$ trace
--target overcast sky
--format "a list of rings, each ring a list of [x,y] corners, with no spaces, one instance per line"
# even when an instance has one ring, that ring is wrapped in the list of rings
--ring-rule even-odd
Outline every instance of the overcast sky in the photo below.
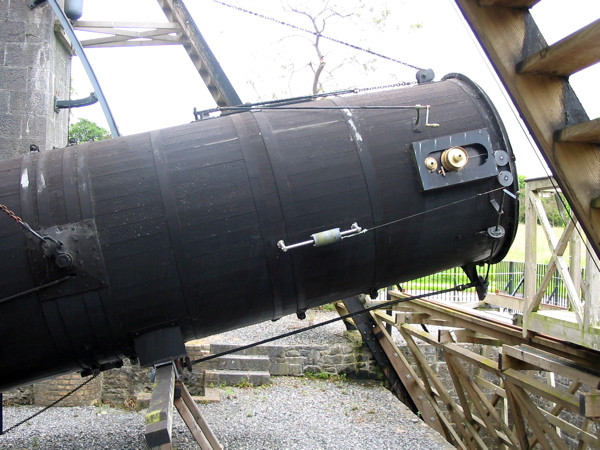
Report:
[[[507,127],[517,158],[519,172],[528,176],[543,176],[545,172],[515,116],[497,80],[452,0],[344,0],[337,3],[355,14],[351,18],[329,18],[324,34],[361,46],[416,66],[434,69],[437,79],[450,72],[461,72],[483,87],[497,107]],[[186,0],[186,5],[243,102],[310,94],[312,75],[308,62],[316,62],[311,44],[312,36],[218,4],[211,0]],[[120,131],[124,135],[186,123],[193,120],[193,109],[207,109],[216,106],[182,46],[144,47],[88,49],[87,54],[109,103]],[[414,69],[324,40],[322,46],[328,69],[337,68],[329,77],[323,76],[326,91],[354,87],[367,87],[414,80]],[[600,0],[544,0],[534,7],[533,14],[547,40],[552,43],[592,21],[600,17]],[[84,14],[81,20],[124,21],[167,21],[156,0],[84,0]],[[591,118],[600,116],[599,64],[573,76],[571,80]],[[304,28],[312,28],[309,19],[286,8],[281,0],[229,0],[229,2]],[[86,97],[92,89],[78,61],[74,57],[73,70],[74,97]],[[73,109],[73,120],[83,116],[106,127],[100,106]],[[315,10],[323,4],[323,0],[304,0],[293,3],[300,7]],[[80,34],[82,40],[91,36]]]

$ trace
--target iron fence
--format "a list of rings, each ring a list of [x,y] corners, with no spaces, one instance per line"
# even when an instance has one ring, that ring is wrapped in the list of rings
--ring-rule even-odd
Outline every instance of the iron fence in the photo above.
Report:
[[[487,277],[489,284],[489,292],[499,292],[518,297],[523,297],[524,274],[524,262],[503,261],[490,267]],[[410,295],[418,295],[452,287],[461,284],[468,284],[469,280],[460,267],[406,282],[400,285],[401,289]],[[542,299],[542,303],[567,308],[568,304],[567,290],[559,273],[555,271]],[[477,297],[473,290],[459,292],[449,292],[433,297],[437,300],[465,302],[477,301]],[[547,264],[537,264],[536,272],[537,276],[537,286],[540,286],[547,268]]]

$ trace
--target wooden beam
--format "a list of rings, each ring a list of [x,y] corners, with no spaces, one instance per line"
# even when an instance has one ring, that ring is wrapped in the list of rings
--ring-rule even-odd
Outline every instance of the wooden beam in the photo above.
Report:
[[[563,142],[578,142],[594,144],[600,144],[600,117],[592,120],[575,125],[569,126],[558,131],[557,140]]]
[[[526,58],[517,65],[517,71],[520,73],[537,74],[541,73],[559,76],[568,76],[594,64],[600,60],[600,18],[592,23],[552,45],[544,48],[538,52]]]
[[[421,373],[422,381],[434,386],[441,400],[445,405],[462,437],[462,442],[469,448],[485,448],[485,445],[474,427],[472,422],[466,420],[465,413],[454,400],[449,393],[439,378],[427,362],[425,358],[420,352],[418,347],[406,330],[411,325],[403,325],[399,330],[407,344]]]
[[[424,391],[418,383],[418,378],[411,366],[394,342],[381,322],[376,319],[375,320],[381,334],[379,341],[381,346],[386,354],[398,376],[402,382],[422,416],[425,423],[436,430],[442,435],[446,434],[442,425],[440,418],[433,408],[430,402],[426,400]]]
[[[600,418],[600,392],[590,393],[584,394],[580,396],[580,414],[586,417],[591,418]]]
[[[446,321],[456,328],[468,328],[485,335],[496,338],[508,345],[518,345],[526,342],[535,347],[570,359],[583,368],[594,367],[598,357],[598,352],[589,348],[583,348],[576,345],[570,345],[568,339],[567,341],[542,335],[533,335],[527,340],[523,338],[521,327],[484,317],[477,311],[468,311],[454,307],[450,304],[429,299],[415,299],[405,304],[416,312],[424,312],[435,318]],[[392,298],[406,298],[405,294],[392,289],[389,293]],[[550,311],[546,311],[542,314],[550,314]]]
[[[568,394],[555,387],[550,386],[545,383],[519,371],[514,369],[507,369],[502,371],[503,376],[506,377],[505,380],[530,392],[549,400],[565,409],[577,414],[579,413],[579,401],[574,398],[574,396]]]
[[[153,30],[141,32],[122,32],[118,30],[113,30],[114,35],[101,38],[91,39],[81,41],[82,46],[86,48],[104,48],[117,47],[159,45],[181,45],[181,37],[169,35],[173,32],[169,30]]]
[[[155,382],[149,407],[145,417],[146,428],[145,435],[146,441],[149,447],[155,447],[171,444],[171,438],[173,418],[175,375],[175,369],[173,363],[169,363],[156,368],[155,378]]]
[[[548,423],[554,426],[559,428],[563,431],[572,435],[573,436],[579,436],[580,446],[577,448],[585,448],[580,444],[584,443],[588,444],[592,448],[598,448],[600,442],[598,438],[585,430],[578,427],[572,424],[561,418],[542,410],[541,411]]]
[[[486,357],[471,351],[457,344],[451,343],[447,343],[443,344],[439,342],[430,334],[411,325],[403,325],[398,329],[402,334],[415,337],[448,353],[484,370],[499,376],[501,375],[501,373],[496,362]]]
[[[498,346],[502,346],[502,341],[473,331],[468,329],[460,329],[448,330],[438,330],[438,341],[441,343],[449,343],[453,342],[460,343],[469,343],[485,345]]]
[[[595,351],[595,355],[590,357],[597,360],[600,349],[600,326],[591,326],[584,330],[573,314],[565,311],[559,314],[549,311],[538,311],[530,314],[528,320],[530,330],[542,334],[551,334],[555,337],[566,343],[587,347],[591,351]],[[579,361],[578,364],[584,367],[589,367],[593,365],[589,363],[594,359],[591,359],[586,362]]]
[[[474,406],[483,422],[482,426],[484,426],[492,437],[499,444],[505,444],[514,447],[518,446],[518,439],[504,422],[498,414],[494,406],[474,382],[473,377],[469,375],[460,362],[456,360],[454,356],[444,353],[456,389],[458,383],[463,387],[468,394],[471,401],[470,403]],[[470,408],[469,402],[464,402],[463,408]]]
[[[134,46],[163,45],[180,45],[182,29],[177,22],[123,22],[109,21],[105,22],[95,21],[75,21],[74,28],[80,31],[102,34],[104,37],[88,39],[81,41],[82,47],[89,48],[119,47]]]
[[[202,416],[198,407],[193,400],[185,384],[178,382],[177,385],[181,395],[174,402],[182,418],[202,450],[223,450],[223,446],[219,442],[207,423]]]
[[[600,372],[588,370],[579,370],[575,364],[571,361],[561,357],[532,347],[525,344],[513,347],[504,345],[502,348],[502,362],[501,369],[507,368],[504,366],[505,358],[508,357],[530,364],[537,370],[542,370],[555,373],[583,383],[593,388],[600,386]]]
[[[517,400],[517,387],[510,384],[505,384],[505,390],[510,412],[515,430],[515,433],[519,442],[521,449],[530,449],[527,432],[524,421],[524,415],[521,410],[520,404]]]
[[[524,299],[520,297],[511,296],[506,294],[498,293],[488,293],[485,299],[485,303],[491,305],[495,306],[519,311],[523,311],[525,308]],[[538,305],[538,310],[561,310],[565,309],[559,306],[548,304],[542,304]]]
[[[591,200],[600,196],[600,186],[598,182],[600,163],[597,146],[590,144],[555,141],[555,132],[574,123],[588,120],[585,111],[566,78],[552,75],[525,75],[517,72],[515,63],[523,59],[523,53],[540,51],[547,45],[528,10],[495,6],[490,7],[482,6],[479,0],[455,0],[495,68],[528,128],[553,172],[563,192],[585,231],[596,254],[600,256],[600,210],[590,208]]]
[[[545,419],[539,408],[533,403],[528,395],[522,387],[518,386],[511,386],[510,391],[519,405],[521,412],[528,422],[535,435],[538,442],[543,448],[550,450],[555,449],[567,450],[568,448],[564,442],[554,429]]]

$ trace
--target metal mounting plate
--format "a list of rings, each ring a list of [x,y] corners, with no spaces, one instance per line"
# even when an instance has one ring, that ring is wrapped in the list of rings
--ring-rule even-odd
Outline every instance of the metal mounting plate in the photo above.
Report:
[[[424,191],[437,189],[498,175],[498,170],[493,153],[490,135],[486,128],[420,141],[412,143],[415,159]],[[465,147],[469,154],[470,162],[460,171],[447,171],[442,174],[438,171],[430,172],[424,162],[426,157],[433,157],[439,162],[441,153],[451,147]]]
[[[73,275],[72,279],[40,291],[39,296],[40,300],[49,300],[64,296],[73,295],[99,289],[108,285],[106,272],[94,221],[90,219],[79,222],[46,228],[38,231],[40,235],[50,237],[63,243],[62,250],[67,252],[73,257],[73,265],[68,269],[60,269],[51,261],[45,258],[38,239],[27,236],[27,243],[28,257],[31,264],[32,277],[36,286],[44,285],[67,275]]]

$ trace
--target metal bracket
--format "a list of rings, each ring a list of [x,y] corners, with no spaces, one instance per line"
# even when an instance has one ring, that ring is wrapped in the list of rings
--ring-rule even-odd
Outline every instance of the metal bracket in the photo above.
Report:
[[[180,327],[175,324],[167,324],[148,330],[141,330],[134,332],[134,348],[140,364],[143,367],[161,364],[187,355],[185,344]]]
[[[54,110],[58,113],[62,109],[67,109],[81,107],[85,106],[89,106],[98,102],[98,97],[93,91],[88,97],[80,99],[63,100],[59,100],[55,96],[54,103]]]
[[[360,227],[357,223],[353,223],[350,229],[345,231],[340,231],[340,229],[336,228],[316,233],[311,235],[311,239],[294,244],[286,245],[283,240],[278,241],[277,245],[283,252],[287,252],[288,250],[312,244],[314,247],[318,247],[327,245],[338,242],[345,238],[366,232],[367,230]]]
[[[32,9],[33,9],[38,6],[45,2],[47,0],[31,0],[28,4],[29,8]]]
[[[433,81],[433,80],[435,76],[434,71],[431,69],[421,69],[417,71],[416,77],[418,84],[422,84],[427,83]]]
[[[32,275],[36,286],[46,285],[66,276],[73,275],[68,281],[47,288],[39,292],[39,299],[44,301],[99,289],[108,286],[106,271],[97,235],[95,224],[93,220],[85,220],[80,222],[47,228],[36,232],[37,236],[27,234],[27,248],[28,256],[32,269]],[[42,251],[40,251],[40,240],[37,235],[42,237]]]

